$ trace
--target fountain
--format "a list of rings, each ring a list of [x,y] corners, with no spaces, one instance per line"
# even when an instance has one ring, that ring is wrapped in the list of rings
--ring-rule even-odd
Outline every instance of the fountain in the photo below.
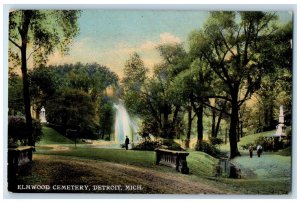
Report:
[[[120,100],[118,104],[114,104],[115,110],[116,108],[115,128],[115,142],[119,143],[120,144],[125,142],[126,135],[127,136],[129,137],[131,143],[136,142],[140,140],[140,135],[139,137],[138,132],[139,128],[136,122],[132,119],[130,117],[125,107],[121,101]]]

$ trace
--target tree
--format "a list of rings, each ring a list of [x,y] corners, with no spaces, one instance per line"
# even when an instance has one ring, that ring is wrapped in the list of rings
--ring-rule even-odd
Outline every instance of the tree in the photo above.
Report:
[[[22,114],[24,111],[24,105],[22,93],[22,79],[18,76],[14,76],[9,78],[8,95],[8,101],[9,115],[22,115]]]
[[[135,53],[125,62],[125,66],[123,70],[124,72],[124,77],[122,81],[121,80],[123,91],[122,96],[124,100],[125,104],[128,109],[130,113],[136,113],[143,109],[144,101],[142,98],[146,95],[144,86],[147,78],[146,74],[147,74],[148,70],[144,65],[143,61],[137,53]]]
[[[100,105],[99,110],[99,122],[100,136],[103,140],[105,135],[109,135],[110,140],[111,139],[110,134],[111,136],[112,128],[114,125],[114,120],[115,112],[112,101],[107,97],[103,97],[105,98],[102,98],[99,105]]]
[[[50,69],[46,67],[42,66],[39,67],[29,71],[28,74],[30,81],[30,90],[31,104],[33,109],[37,112],[39,112],[43,105],[44,107],[48,101],[49,98],[53,97],[53,96],[59,88],[60,87],[59,80],[55,73]]]
[[[260,87],[261,77],[268,72],[272,72],[272,67],[270,63],[274,58],[267,58],[265,54],[268,51],[273,51],[272,48],[266,45],[273,43],[269,36],[277,29],[272,24],[276,18],[276,13],[260,12],[211,12],[211,16],[206,23],[203,29],[193,32],[190,37],[190,45],[191,53],[207,63],[214,72],[222,81],[222,85],[218,86],[227,94],[221,95],[216,95],[216,97],[228,101],[231,107],[230,116],[230,127],[229,131],[230,147],[230,157],[233,158],[240,154],[237,147],[237,126],[239,122],[239,107]]]
[[[66,88],[68,89],[61,89],[51,98],[51,102],[47,102],[46,109],[48,109],[47,117],[47,121],[52,124],[57,125],[63,126],[65,130],[69,128],[73,129],[80,130],[80,137],[90,138],[94,138],[94,130],[97,125],[97,121],[95,109],[95,103],[92,99],[90,95],[85,92],[81,90]]]
[[[21,61],[21,68],[23,84],[23,93],[26,122],[26,126],[32,133],[32,119],[30,109],[31,104],[29,90],[29,81],[27,73],[28,67],[28,61],[32,54],[34,64],[38,64],[45,63],[49,54],[53,53],[57,47],[62,53],[68,52],[68,46],[73,38],[77,35],[79,30],[77,22],[80,12],[75,10],[18,10],[9,13],[9,36],[10,46],[14,45],[14,47],[10,47],[10,56],[15,56],[14,58]],[[29,137],[29,145],[34,145],[33,139]],[[31,49],[32,53],[28,53],[29,49]]]
[[[184,57],[186,54],[182,46],[177,44],[165,44],[159,46],[158,50],[163,59],[161,63],[156,65],[153,77],[149,78],[146,75],[147,69],[144,67],[143,62],[137,54],[132,55],[130,59],[126,63],[124,71],[125,75],[123,81],[124,93],[123,97],[126,105],[129,110],[129,112],[137,114],[144,119],[144,133],[150,133],[156,136],[167,138],[172,138],[177,135],[179,135],[182,130],[181,120],[182,116],[182,104],[183,98],[174,87],[175,83],[172,81],[175,76],[187,67],[185,67]]]

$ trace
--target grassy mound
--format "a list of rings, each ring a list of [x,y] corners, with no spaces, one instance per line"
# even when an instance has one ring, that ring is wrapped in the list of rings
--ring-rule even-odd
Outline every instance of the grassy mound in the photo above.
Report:
[[[218,163],[218,159],[215,158],[203,152],[197,151],[187,151],[190,153],[188,157],[187,158],[188,162],[188,166],[190,169],[191,173],[197,176],[203,177],[204,176],[214,176],[215,174],[215,169]]]
[[[68,138],[65,137],[59,133],[55,130],[51,128],[44,126],[43,125],[42,132],[42,137],[38,144],[37,145],[57,144],[70,144],[74,143],[73,141]]]
[[[116,149],[94,148],[70,148],[70,150],[58,151],[38,151],[38,153],[43,154],[58,155],[74,157],[79,157],[89,159],[100,160],[117,163],[129,165],[142,166],[152,168],[158,168],[155,164],[155,152],[151,151],[132,150]],[[215,167],[218,162],[218,160],[202,152],[189,151],[190,154],[187,158],[188,166],[192,174],[199,176],[213,176]],[[164,169],[168,170],[169,167],[160,167],[163,171]]]
[[[246,145],[250,143],[254,143],[258,138],[274,134],[277,131],[273,130],[272,131],[268,131],[260,133],[253,134],[242,137],[238,143],[238,148],[240,148],[242,146]],[[230,144],[228,141],[227,144],[224,144],[220,146],[220,149],[223,151],[230,151]]]

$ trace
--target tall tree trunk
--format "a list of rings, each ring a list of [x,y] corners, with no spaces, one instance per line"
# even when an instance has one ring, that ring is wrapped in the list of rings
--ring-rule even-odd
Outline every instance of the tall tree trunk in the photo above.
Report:
[[[30,107],[31,107],[30,100],[29,87],[29,83],[27,71],[27,54],[28,32],[30,23],[31,15],[32,15],[31,11],[24,11],[23,21],[22,28],[19,29],[21,36],[22,41],[21,50],[21,66],[23,85],[23,90],[24,104],[25,110],[26,126],[29,133],[28,141],[28,145],[33,146],[35,145],[32,133],[33,133],[32,119]]]
[[[203,104],[201,103],[198,108],[197,111],[197,127],[198,141],[202,142],[203,140]]]
[[[237,142],[241,141],[240,140],[240,123],[238,118],[237,125],[237,129],[236,127],[237,135]]]
[[[242,139],[243,135],[243,122],[241,120],[240,125],[240,136]]]
[[[220,114],[218,118],[218,119],[214,133],[215,133],[215,137],[217,137],[220,127],[220,125],[222,118],[222,114],[224,113],[220,112]]]
[[[197,116],[197,137],[198,135],[197,140],[198,142],[202,142],[203,138],[203,107],[204,109],[203,103],[201,100],[198,108],[194,102],[192,102],[192,104],[193,108]]]
[[[227,144],[228,130],[226,127],[225,132],[225,139],[224,143]]]
[[[231,112],[230,121],[229,137],[230,145],[230,158],[233,158],[239,155],[240,155],[237,145],[237,134],[238,116],[238,108],[239,108],[237,100],[238,100],[238,88],[234,88],[232,95],[232,100],[231,104],[232,108]]]
[[[212,125],[211,132],[212,130],[211,135],[211,137],[216,137],[216,131],[215,133],[216,125],[216,112],[213,108],[212,110]]]
[[[191,134],[192,122],[192,107],[190,106],[188,106],[188,121],[187,132],[186,147],[187,148],[191,147],[190,146],[190,138]]]
[[[163,126],[163,137],[165,138],[169,138],[168,131],[167,132],[168,126],[168,114],[169,116],[168,110],[168,106],[166,105],[164,105],[163,116],[163,123],[162,128]]]
[[[178,122],[178,115],[181,107],[180,105],[176,105],[175,108],[173,115],[173,118],[171,128],[169,127],[170,130],[169,130],[168,134],[173,137],[175,137],[176,135],[177,139],[180,139],[180,133],[177,132],[178,127],[177,129],[179,123]]]

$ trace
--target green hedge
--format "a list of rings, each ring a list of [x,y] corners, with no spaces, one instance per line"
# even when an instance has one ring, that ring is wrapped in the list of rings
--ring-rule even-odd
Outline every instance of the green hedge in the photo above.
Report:
[[[29,129],[28,129],[26,125],[26,121],[25,117],[21,116],[9,116],[8,119],[8,144],[11,148],[12,147],[20,145],[26,145],[28,144],[28,140],[32,135],[32,138],[34,142],[38,142],[41,138],[42,132],[42,126],[39,120],[33,120],[32,123],[33,130],[31,134]]]

